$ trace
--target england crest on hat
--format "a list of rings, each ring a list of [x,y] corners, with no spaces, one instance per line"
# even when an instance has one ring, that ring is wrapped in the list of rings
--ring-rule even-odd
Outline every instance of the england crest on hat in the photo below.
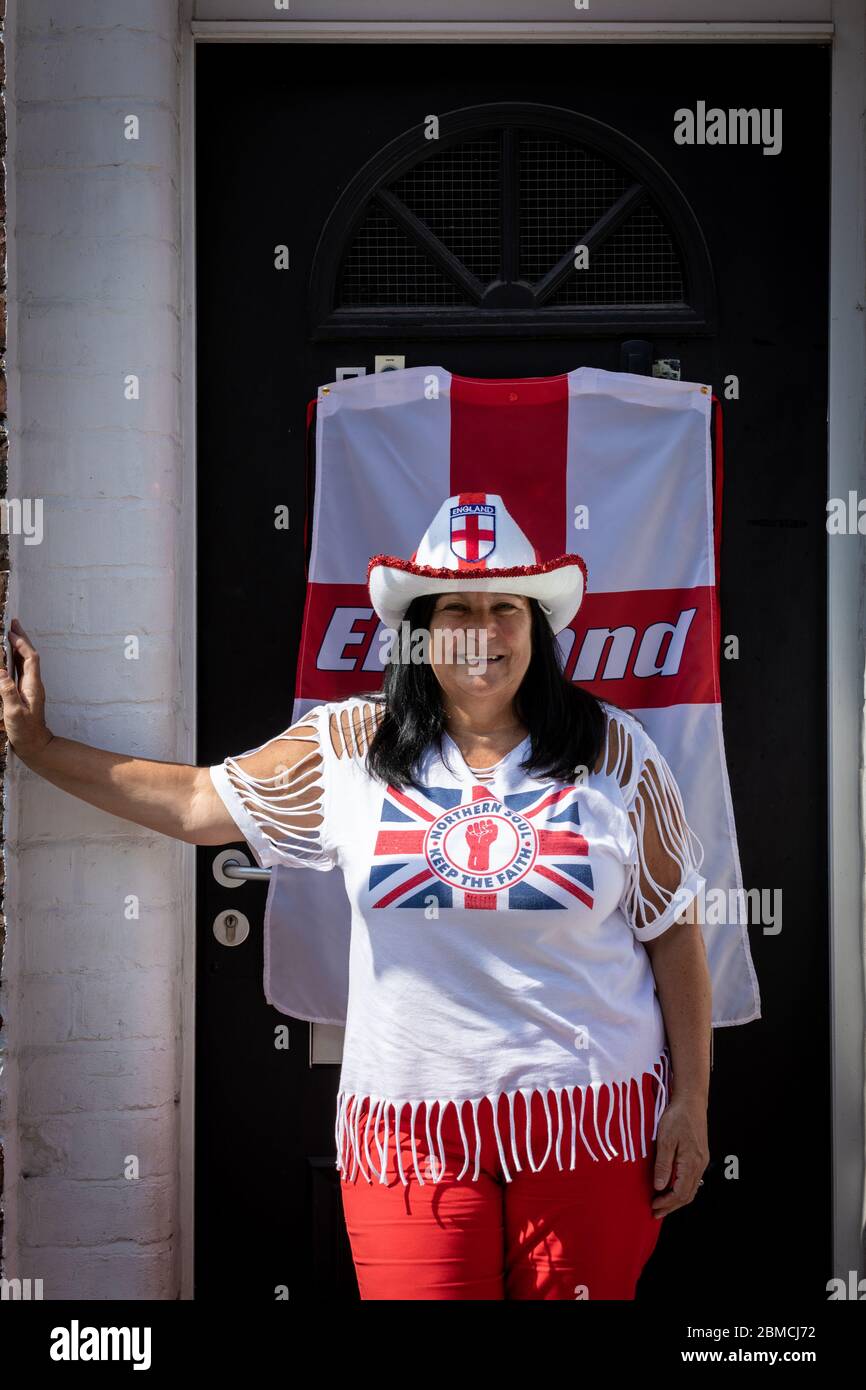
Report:
[[[451,547],[458,559],[475,562],[485,559],[495,547],[496,535],[496,509],[493,504],[473,502],[450,507],[451,529]]]

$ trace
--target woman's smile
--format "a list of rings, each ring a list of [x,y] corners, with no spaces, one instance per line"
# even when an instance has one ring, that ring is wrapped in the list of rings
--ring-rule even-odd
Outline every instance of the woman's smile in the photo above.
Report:
[[[468,666],[479,665],[485,662],[489,663],[494,662],[498,662],[506,659],[506,654],[498,653],[500,654],[474,657],[467,657],[465,663]]]

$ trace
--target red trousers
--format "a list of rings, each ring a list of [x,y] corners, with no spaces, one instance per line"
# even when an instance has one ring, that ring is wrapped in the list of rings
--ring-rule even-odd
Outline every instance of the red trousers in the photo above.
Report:
[[[531,1170],[525,1145],[526,1113],[522,1095],[515,1098],[515,1132],[521,1171],[515,1171],[507,1098],[500,1096],[497,1118],[511,1180],[505,1180],[489,1101],[478,1106],[480,1167],[476,1181],[474,1156],[460,1181],[455,1180],[467,1160],[454,1105],[444,1111],[440,1132],[435,1107],[429,1129],[437,1138],[433,1152],[437,1175],[443,1150],[447,1164],[439,1182],[430,1180],[425,1124],[415,1116],[415,1144],[419,1170],[428,1177],[420,1184],[413,1167],[408,1107],[402,1114],[399,1140],[407,1184],[400,1179],[392,1123],[384,1183],[380,1182],[377,1162],[370,1181],[359,1171],[341,1178],[342,1205],[362,1300],[474,1300],[633,1299],[638,1278],[655,1247],[663,1220],[652,1213],[655,1142],[651,1136],[658,1085],[651,1075],[643,1078],[645,1158],[641,1156],[638,1085],[629,1088],[635,1160],[623,1155],[618,1116],[608,1131],[619,1156],[607,1158],[594,1141],[595,1160],[576,1132],[575,1167],[571,1170],[570,1120],[563,1127],[559,1169],[553,1148],[539,1172]],[[542,1095],[531,1094],[532,1157],[538,1165],[547,1145],[548,1123]],[[604,1136],[611,1091],[601,1090],[595,1120]],[[473,1122],[470,1102],[463,1102],[464,1130],[469,1133]],[[365,1102],[359,1123],[367,1121]],[[583,1131],[594,1140],[595,1128]],[[551,1110],[556,1098],[548,1092]]]

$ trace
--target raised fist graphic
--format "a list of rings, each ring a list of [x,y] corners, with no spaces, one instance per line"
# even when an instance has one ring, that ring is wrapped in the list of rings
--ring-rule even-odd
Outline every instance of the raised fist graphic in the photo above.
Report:
[[[468,866],[471,871],[486,872],[489,868],[489,854],[490,846],[496,838],[499,832],[499,828],[496,822],[490,819],[482,819],[472,823],[466,830],[466,837],[470,852]]]

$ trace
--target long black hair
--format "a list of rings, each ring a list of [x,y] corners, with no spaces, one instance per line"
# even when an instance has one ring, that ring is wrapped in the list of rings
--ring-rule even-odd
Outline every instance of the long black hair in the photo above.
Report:
[[[532,777],[571,781],[580,767],[593,770],[605,741],[606,719],[598,699],[565,677],[562,652],[541,607],[534,598],[529,598],[532,625],[530,662],[514,700],[516,715],[529,731],[532,746],[520,766]],[[439,683],[428,661],[393,660],[386,663],[382,691],[368,697],[385,703],[385,712],[368,749],[366,764],[372,775],[395,786],[416,785],[415,775],[420,758],[431,744],[435,744],[441,755],[444,714]],[[404,617],[411,633],[429,628],[438,595],[432,594],[414,598]]]

